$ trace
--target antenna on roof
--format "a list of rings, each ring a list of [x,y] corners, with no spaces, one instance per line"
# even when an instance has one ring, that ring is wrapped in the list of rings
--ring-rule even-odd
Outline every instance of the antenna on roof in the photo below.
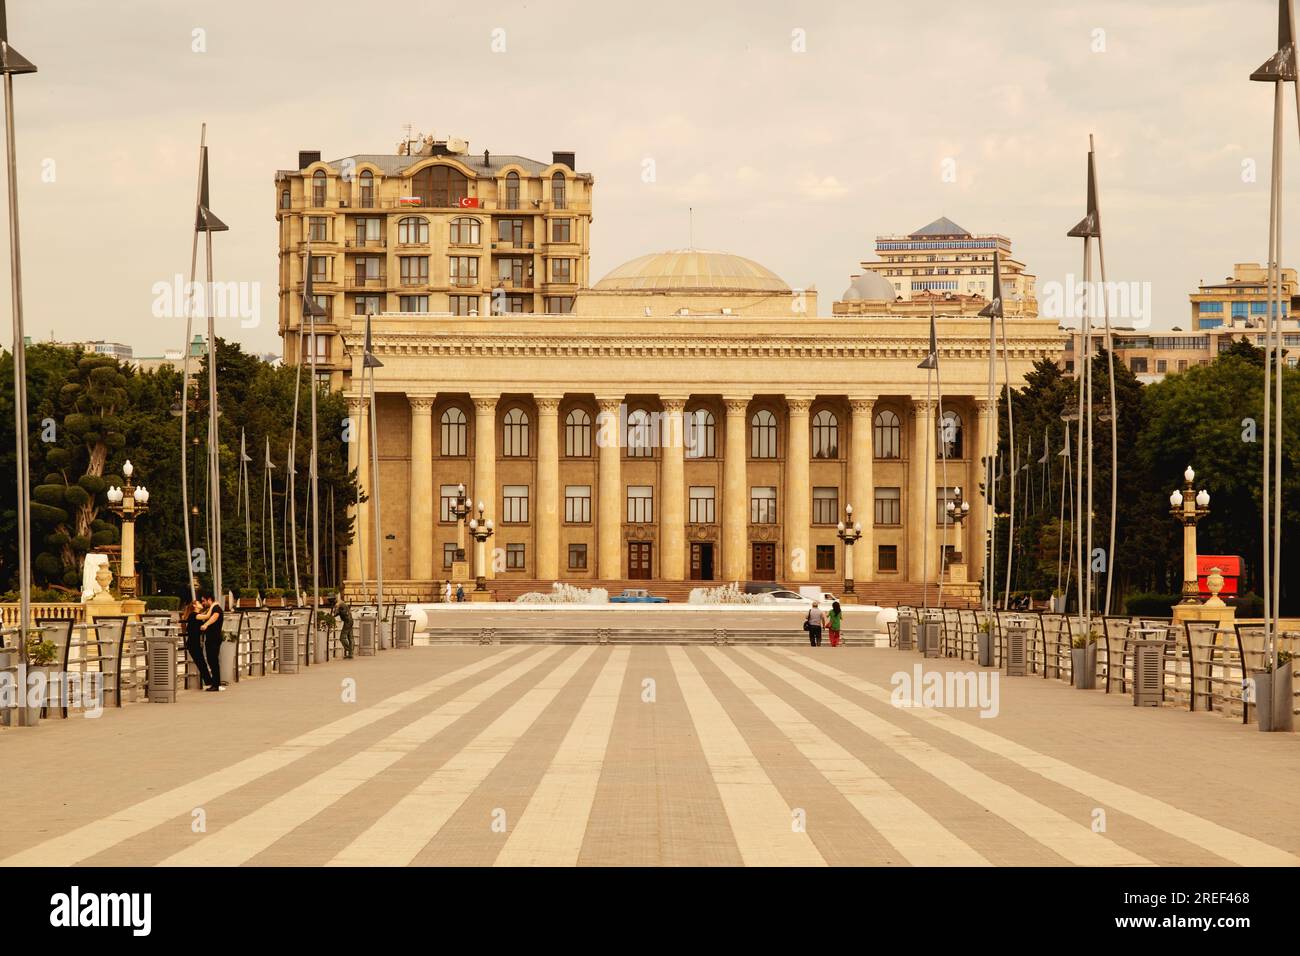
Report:
[[[688,249],[694,249],[693,238],[693,207],[688,207]]]

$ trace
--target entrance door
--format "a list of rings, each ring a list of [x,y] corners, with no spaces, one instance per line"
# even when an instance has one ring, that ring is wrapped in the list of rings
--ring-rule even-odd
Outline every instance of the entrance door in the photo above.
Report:
[[[714,545],[710,542],[692,542],[690,558],[690,579],[710,581],[714,579],[713,563]]]
[[[652,577],[652,544],[648,542],[629,541],[628,546],[628,579],[640,579],[647,580]]]
[[[753,542],[752,547],[752,574],[753,580],[762,581],[776,581],[776,544],[772,542]]]

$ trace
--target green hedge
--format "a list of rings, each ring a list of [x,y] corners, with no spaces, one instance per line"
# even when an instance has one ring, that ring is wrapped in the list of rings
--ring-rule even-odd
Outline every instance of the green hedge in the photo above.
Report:
[[[1126,611],[1127,615],[1150,617],[1167,617],[1172,615],[1172,609],[1181,599],[1180,594],[1138,593],[1128,597],[1126,603]]]
[[[1236,616],[1242,618],[1261,618],[1264,613],[1264,604],[1262,596],[1258,595],[1253,592],[1248,592],[1237,597],[1233,603],[1236,608]]]
[[[145,605],[147,610],[172,611],[178,610],[180,606],[180,598],[176,596],[158,595],[154,595],[145,597]]]

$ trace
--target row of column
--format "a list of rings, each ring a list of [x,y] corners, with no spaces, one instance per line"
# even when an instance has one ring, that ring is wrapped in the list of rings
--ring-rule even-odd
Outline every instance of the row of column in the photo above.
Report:
[[[929,578],[935,581],[939,566],[939,532],[936,513],[939,466],[933,457],[936,402],[919,399],[913,402],[912,464],[909,473],[907,527],[923,531],[908,540],[908,578],[921,582],[929,562]],[[722,522],[722,580],[744,580],[749,576],[748,397],[725,397]],[[783,534],[788,560],[784,575],[795,582],[809,580],[811,483],[809,478],[811,398],[787,398],[786,507]],[[687,398],[660,397],[664,413],[659,512],[661,578],[683,581],[687,574],[683,416]],[[548,580],[560,578],[560,460],[558,415],[562,396],[533,395],[537,409],[536,578]],[[417,581],[434,578],[434,507],[432,425],[433,397],[408,397],[411,416],[409,575]],[[858,546],[869,559],[858,563],[858,580],[871,580],[874,554],[873,396],[850,398],[851,434],[847,501],[855,506],[854,519],[863,525]],[[598,444],[597,577],[610,580],[622,578],[623,540],[622,449],[615,443]],[[496,520],[496,396],[475,396],[474,498],[485,503],[487,516]],[[350,401],[353,424],[348,466],[357,469],[362,489],[372,488],[366,403]],[[972,507],[968,520],[973,553],[966,556],[973,575],[978,575],[987,527],[985,510],[975,487],[964,492]],[[966,437],[970,459],[980,459],[989,433],[990,403],[978,401],[978,413]],[[353,580],[372,575],[373,554],[363,547],[348,549],[348,577]],[[368,503],[356,510],[357,541],[369,542],[371,517]],[[598,398],[599,422],[618,415],[624,397]]]

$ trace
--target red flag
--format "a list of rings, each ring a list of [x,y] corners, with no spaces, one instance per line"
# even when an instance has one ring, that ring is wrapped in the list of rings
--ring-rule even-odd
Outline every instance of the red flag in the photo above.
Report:
[[[479,208],[479,199],[476,197],[461,197],[458,201],[458,206],[461,208]]]

